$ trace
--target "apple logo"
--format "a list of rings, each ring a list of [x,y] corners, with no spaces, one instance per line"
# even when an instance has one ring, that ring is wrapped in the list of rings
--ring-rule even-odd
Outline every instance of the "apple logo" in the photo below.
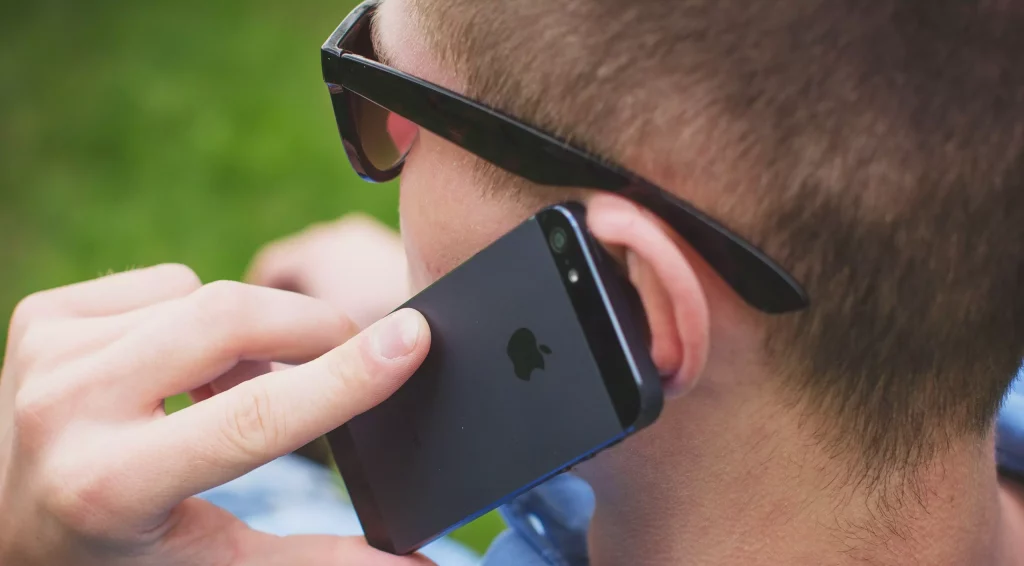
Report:
[[[538,345],[536,337],[533,332],[526,328],[520,328],[514,332],[508,343],[507,353],[513,365],[515,375],[520,379],[526,381],[530,381],[533,371],[546,369],[544,355],[549,355],[553,352],[547,345]]]

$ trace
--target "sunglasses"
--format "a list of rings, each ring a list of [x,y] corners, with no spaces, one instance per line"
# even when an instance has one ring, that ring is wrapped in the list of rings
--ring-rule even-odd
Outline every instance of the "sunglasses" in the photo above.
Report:
[[[322,67],[342,141],[352,166],[361,177],[372,182],[386,182],[398,176],[421,127],[500,168],[540,185],[596,189],[617,194],[651,211],[679,233],[741,298],[761,312],[775,314],[801,310],[809,305],[805,291],[783,268],[748,242],[680,198],[625,169],[575,147],[528,124],[444,88],[402,72],[380,62],[375,51],[372,35],[373,14],[381,0],[368,0],[354,9],[322,47]]]

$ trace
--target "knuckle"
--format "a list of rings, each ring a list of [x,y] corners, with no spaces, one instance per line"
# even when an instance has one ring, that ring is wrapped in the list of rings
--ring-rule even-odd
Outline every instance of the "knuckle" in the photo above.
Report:
[[[293,247],[291,241],[272,244],[260,251],[251,264],[245,278],[247,282],[261,286],[282,289],[288,289],[294,285],[293,280],[297,275],[292,268],[292,264],[284,258],[294,256],[299,252],[288,248]]]
[[[35,361],[47,359],[54,350],[54,331],[46,325],[34,324],[27,326],[22,330],[16,346],[11,352],[14,358],[31,366]]]
[[[117,511],[119,491],[116,478],[106,469],[80,462],[73,466],[50,465],[44,469],[42,504],[47,513],[63,526],[71,531],[88,536],[110,536],[116,527],[110,521],[119,515]]]
[[[256,457],[266,454],[279,444],[285,433],[282,422],[273,413],[272,401],[265,389],[255,386],[251,382],[236,388],[240,393],[237,403],[231,405],[225,421],[224,436],[230,447],[246,457]]]
[[[239,296],[245,293],[248,286],[238,282],[227,280],[219,280],[207,284],[198,289],[194,295],[197,300],[205,305],[214,307],[227,304],[234,304],[239,300]]]
[[[233,352],[244,346],[251,329],[245,322],[251,318],[250,312],[259,306],[250,300],[253,290],[252,286],[232,281],[217,281],[204,286],[195,293],[194,309],[190,315],[199,328],[203,328],[220,349],[226,352]]]
[[[21,335],[47,311],[49,310],[49,301],[45,292],[30,295],[21,300],[14,309],[11,320],[10,329],[10,335]]]
[[[171,263],[158,265],[154,268],[163,284],[175,290],[180,290],[184,295],[195,291],[202,287],[202,283],[199,277],[192,269],[185,265]]]
[[[52,418],[54,411],[58,410],[62,395],[51,387],[30,384],[22,387],[15,395],[13,414],[13,421],[20,440],[34,447],[45,436]]]
[[[195,292],[193,296],[200,313],[206,317],[209,322],[216,322],[236,317],[244,312],[243,306],[250,287],[241,283],[226,280],[213,282],[203,286]]]
[[[266,277],[268,272],[272,270],[280,253],[281,242],[277,242],[268,245],[259,250],[253,259],[249,267],[249,273],[246,279],[248,281],[256,280],[256,284]]]

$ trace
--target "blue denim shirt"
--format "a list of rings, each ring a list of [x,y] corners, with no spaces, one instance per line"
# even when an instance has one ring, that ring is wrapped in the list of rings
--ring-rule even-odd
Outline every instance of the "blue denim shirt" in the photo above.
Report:
[[[482,560],[453,541],[443,539],[425,548],[423,552],[441,566],[467,566],[471,564],[486,566],[587,566],[587,529],[595,506],[594,495],[587,484],[574,476],[564,474],[525,494],[503,507],[501,512],[510,528],[498,537]],[[206,493],[203,497],[231,511],[256,529],[281,535],[294,534],[327,534],[352,535],[360,532],[357,518],[330,472],[296,457],[285,457],[235,481]],[[997,428],[997,461],[1002,469],[1024,476],[1024,370],[1001,410]]]

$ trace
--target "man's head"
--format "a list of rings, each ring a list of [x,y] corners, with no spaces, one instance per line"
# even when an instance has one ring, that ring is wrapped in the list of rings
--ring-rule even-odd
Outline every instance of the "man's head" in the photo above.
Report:
[[[388,0],[379,13],[380,49],[403,70],[462,92],[631,168],[711,214],[779,260],[806,288],[813,304],[805,313],[774,318],[757,315],[732,294],[680,239],[643,211],[614,210],[633,275],[651,319],[655,359],[661,369],[693,380],[693,360],[712,350],[704,378],[727,381],[725,358],[739,356],[764,369],[777,396],[804,415],[830,453],[872,476],[913,469],[954,440],[983,437],[1024,351],[1024,68],[1024,8],[1012,1],[801,1],[781,3],[696,0],[590,0],[491,2],[476,0]],[[408,158],[402,180],[402,220],[414,281],[419,287],[433,281],[544,205],[585,193],[538,188],[488,166],[455,146],[423,132]],[[675,246],[667,253],[650,229],[662,230]],[[709,312],[710,345],[698,323]]]

